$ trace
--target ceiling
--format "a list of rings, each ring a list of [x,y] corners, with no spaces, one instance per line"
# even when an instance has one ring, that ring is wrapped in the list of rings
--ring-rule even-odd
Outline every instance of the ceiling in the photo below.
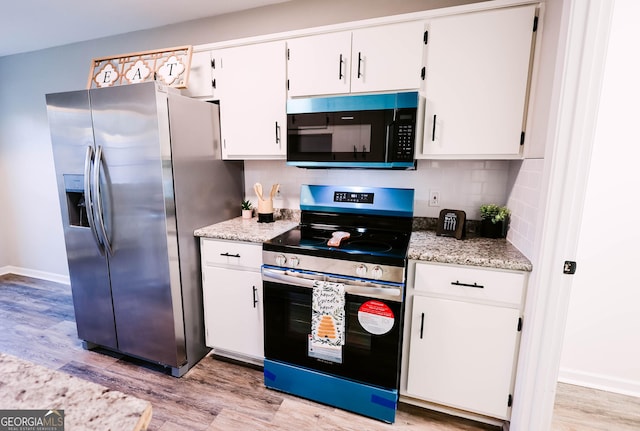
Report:
[[[0,17],[0,57],[109,36],[222,14],[283,2],[288,0],[190,0],[185,1],[153,0],[116,0],[98,1],[76,0],[14,0],[3,2]]]

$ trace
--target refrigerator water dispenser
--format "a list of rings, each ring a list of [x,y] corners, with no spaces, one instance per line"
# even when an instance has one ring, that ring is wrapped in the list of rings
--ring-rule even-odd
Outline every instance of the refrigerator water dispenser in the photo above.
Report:
[[[69,221],[69,226],[89,227],[89,223],[85,204],[84,193],[84,175],[80,174],[63,174],[66,195]]]

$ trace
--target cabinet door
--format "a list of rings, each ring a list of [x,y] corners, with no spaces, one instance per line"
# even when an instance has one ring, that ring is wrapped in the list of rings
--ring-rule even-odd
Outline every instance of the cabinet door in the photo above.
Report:
[[[284,158],[286,150],[286,55],[284,41],[277,41],[216,50],[216,94],[220,104],[221,130],[223,147],[222,153],[224,159],[265,159]]]
[[[350,74],[351,32],[340,32],[292,39],[287,42],[288,56],[288,97],[349,93],[350,89]]]
[[[535,5],[464,14],[434,19],[427,24],[428,34],[425,56],[426,75],[425,88],[426,102],[424,130],[423,155],[453,155],[506,156],[517,157],[520,153],[520,145],[525,109],[533,33]]]
[[[352,36],[351,73],[351,92],[366,92],[416,90],[420,89],[423,47],[424,22],[418,21],[373,27],[354,31]]]
[[[515,309],[478,304],[467,302],[419,296],[413,296],[407,387],[408,394],[433,402],[502,419],[507,419],[509,395],[512,387],[512,380],[517,344],[519,311]]]
[[[206,339],[207,346],[218,348],[256,358],[264,359],[263,339],[262,281],[260,272],[234,270],[223,268],[204,266],[203,271],[203,293]]]
[[[212,62],[211,51],[204,51],[200,52],[196,52],[192,54],[190,71],[188,84],[188,88],[182,91],[182,94],[191,97],[209,97],[213,96],[212,75]]]

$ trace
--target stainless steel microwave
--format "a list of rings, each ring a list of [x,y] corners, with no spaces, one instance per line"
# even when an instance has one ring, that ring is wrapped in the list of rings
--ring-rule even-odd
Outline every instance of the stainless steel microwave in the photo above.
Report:
[[[404,93],[338,96],[331,97],[288,99],[287,104],[287,164],[300,167],[313,168],[362,168],[415,169],[415,150],[418,98],[418,92],[402,92]]]

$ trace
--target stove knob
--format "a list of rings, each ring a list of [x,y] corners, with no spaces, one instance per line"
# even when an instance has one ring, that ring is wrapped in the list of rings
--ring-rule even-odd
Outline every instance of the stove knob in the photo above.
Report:
[[[379,266],[375,266],[372,270],[371,275],[373,279],[381,279],[383,274],[383,269]]]
[[[280,266],[284,266],[287,260],[285,256],[281,254],[279,255],[277,255],[275,259],[277,265]]]
[[[356,274],[361,277],[364,277],[367,273],[367,268],[365,265],[361,264],[356,267]]]
[[[299,258],[295,256],[294,256],[289,259],[290,266],[293,268],[296,268],[299,264]]]

